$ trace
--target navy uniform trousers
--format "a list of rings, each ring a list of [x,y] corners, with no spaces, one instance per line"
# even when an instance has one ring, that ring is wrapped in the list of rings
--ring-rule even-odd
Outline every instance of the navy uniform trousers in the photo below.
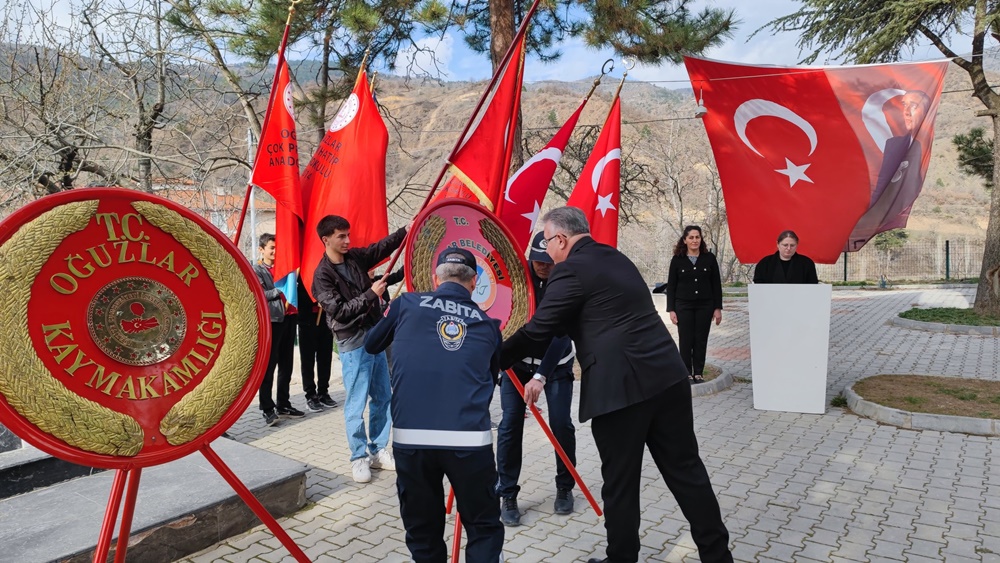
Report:
[[[499,476],[498,487],[499,496],[503,498],[516,498],[520,490],[518,483],[522,467],[523,432],[525,421],[526,403],[506,374],[501,372],[501,399],[502,417],[497,434],[497,468]],[[548,421],[553,434],[566,453],[571,463],[576,464],[576,451],[575,428],[572,421],[571,408],[574,381],[571,361],[566,364],[558,365],[549,376],[544,387],[548,411]],[[572,490],[576,482],[558,454],[554,454],[556,459],[556,474],[555,481],[557,489]],[[529,382],[537,367],[518,361],[512,369],[523,385]]]
[[[466,535],[465,562],[470,563],[498,563],[504,540],[504,528],[500,521],[500,509],[494,486],[497,478],[492,447],[472,450],[434,449],[416,449],[394,445],[393,451],[396,463],[396,480],[401,515],[406,532],[405,541],[416,563],[446,563],[448,556],[444,540],[445,526],[445,498],[442,480],[446,475],[454,491],[458,509]]]

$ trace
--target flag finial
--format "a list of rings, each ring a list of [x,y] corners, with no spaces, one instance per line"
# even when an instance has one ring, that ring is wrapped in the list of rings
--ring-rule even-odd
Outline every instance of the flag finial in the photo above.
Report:
[[[303,1],[301,0],[290,0],[290,4],[288,8],[288,15],[286,21],[286,27],[289,26],[293,15],[295,11],[295,6]]]

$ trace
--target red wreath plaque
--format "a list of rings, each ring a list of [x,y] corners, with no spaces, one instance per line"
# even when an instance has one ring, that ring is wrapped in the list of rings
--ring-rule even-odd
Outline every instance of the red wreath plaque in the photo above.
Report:
[[[21,208],[0,225],[0,421],[31,444],[60,458],[96,467],[127,468],[155,465],[185,456],[216,438],[240,416],[256,394],[267,360],[271,332],[262,291],[249,264],[227,237],[202,217],[168,200],[136,191],[116,188],[86,188],[46,197]]]
[[[431,204],[415,219],[406,250],[406,281],[410,291],[430,291],[434,289],[432,278],[438,255],[447,247],[463,248],[470,251],[477,259],[477,284],[472,296],[474,301],[491,317],[501,321],[501,329],[507,337],[527,322],[534,308],[533,290],[528,280],[527,264],[522,254],[518,252],[508,229],[491,213],[480,205],[467,200],[444,199]]]

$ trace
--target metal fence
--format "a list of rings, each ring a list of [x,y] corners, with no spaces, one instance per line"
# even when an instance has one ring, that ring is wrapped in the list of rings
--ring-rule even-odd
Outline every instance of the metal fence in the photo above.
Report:
[[[980,277],[984,243],[983,239],[940,239],[935,240],[920,239],[907,241],[897,248],[879,248],[870,243],[857,252],[842,254],[835,264],[817,264],[818,277],[824,282],[857,282],[866,281],[877,283],[884,278],[893,283],[904,281],[923,281],[956,280]],[[672,249],[665,246],[625,242],[619,246],[634,261],[649,285],[665,282]],[[724,253],[720,258],[724,282],[749,282],[753,275],[753,266],[730,262],[731,250],[729,254]]]
[[[857,252],[842,254],[838,262],[832,265],[817,265],[817,272],[820,279],[827,282],[846,281],[877,281],[883,278],[893,281],[911,280],[916,281],[945,280],[957,280],[980,277],[982,261],[984,241],[972,239],[911,240],[897,248],[879,248],[870,243]]]

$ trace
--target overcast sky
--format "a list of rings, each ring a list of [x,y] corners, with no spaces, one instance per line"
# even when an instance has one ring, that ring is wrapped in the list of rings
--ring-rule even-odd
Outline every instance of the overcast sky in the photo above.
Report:
[[[723,45],[707,52],[706,56],[720,60],[748,63],[794,65],[802,58],[796,45],[797,34],[765,31],[750,39],[752,33],[775,18],[792,13],[802,5],[792,0],[698,0],[693,3],[695,13],[707,6],[727,10],[734,9],[740,23],[732,38]],[[530,82],[544,80],[574,81],[596,75],[602,63],[614,54],[609,50],[601,51],[588,48],[579,40],[571,39],[561,46],[563,56],[556,63],[542,63],[530,57],[526,64],[526,80]],[[426,38],[421,44],[434,48],[447,80],[483,80],[492,76],[487,56],[473,53],[464,44],[460,36],[450,34],[443,38]],[[656,67],[638,67],[628,74],[630,79],[648,81],[666,81],[660,84],[669,88],[680,88],[686,85],[687,74],[682,65],[668,64]],[[909,60],[922,60],[940,58],[941,54],[932,46],[917,48]],[[397,72],[405,73],[405,64],[398,58]],[[621,65],[616,62],[617,67],[612,76],[621,76]],[[829,64],[836,64],[840,61],[830,60]],[[817,64],[827,62],[820,59]]]

